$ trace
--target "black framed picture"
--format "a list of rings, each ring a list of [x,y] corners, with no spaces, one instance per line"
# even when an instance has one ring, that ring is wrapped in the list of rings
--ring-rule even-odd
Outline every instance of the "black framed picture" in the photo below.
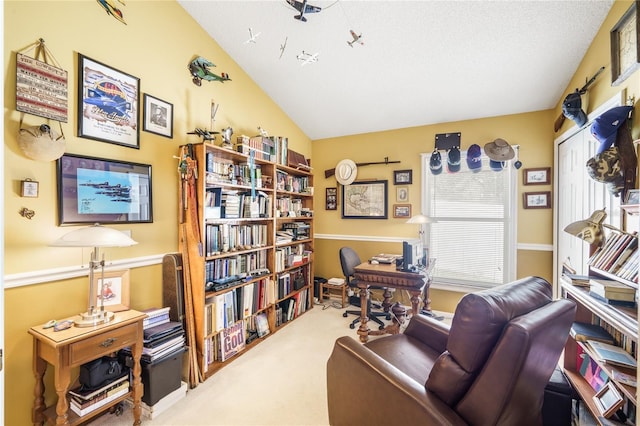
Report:
[[[78,130],[77,136],[139,149],[139,127],[138,123],[139,107],[140,79],[82,55],[78,53],[78,106],[77,110]]]
[[[387,205],[388,197],[388,180],[380,180],[378,181],[360,181],[347,185],[342,185],[342,218],[347,219],[388,219],[388,209]]]
[[[411,184],[412,184],[412,170],[408,169],[409,170],[398,170],[394,171],[394,185]]]
[[[172,104],[145,93],[143,96],[143,130],[152,133],[160,135],[169,138],[173,138],[173,106]]]
[[[326,188],[326,204],[325,209],[328,210],[337,210],[337,188],[335,187],[328,187],[330,188]]]
[[[91,223],[153,223],[152,200],[152,181],[150,165],[114,160],[70,154],[66,154],[57,160],[58,217],[59,225]]]

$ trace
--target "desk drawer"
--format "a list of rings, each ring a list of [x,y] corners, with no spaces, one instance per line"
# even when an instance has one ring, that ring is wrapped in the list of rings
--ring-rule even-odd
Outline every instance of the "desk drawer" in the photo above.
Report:
[[[87,339],[70,345],[69,350],[69,354],[70,358],[69,362],[71,366],[82,364],[113,352],[125,347],[135,344],[138,340],[138,324],[134,323],[120,328],[108,331]]]

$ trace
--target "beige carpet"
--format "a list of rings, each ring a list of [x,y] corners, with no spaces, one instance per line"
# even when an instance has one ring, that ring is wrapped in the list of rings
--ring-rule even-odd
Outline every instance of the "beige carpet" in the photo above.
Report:
[[[260,344],[242,355],[197,387],[188,391],[186,397],[152,420],[143,417],[143,424],[160,425],[328,425],[326,394],[326,362],[331,353],[334,341],[340,336],[349,335],[357,338],[356,330],[352,330],[347,326],[355,317],[343,318],[344,309],[332,307],[326,300],[326,309],[321,305],[317,305],[299,318],[268,337]],[[133,419],[130,407],[126,407],[122,415],[106,414],[92,422],[92,426],[104,425],[115,426],[132,425]]]

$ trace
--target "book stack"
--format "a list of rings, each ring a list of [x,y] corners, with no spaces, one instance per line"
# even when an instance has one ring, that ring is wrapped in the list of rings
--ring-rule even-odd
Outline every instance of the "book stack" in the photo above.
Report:
[[[564,277],[570,281],[574,286],[583,287],[589,287],[590,285],[590,276],[586,275],[581,275],[573,273],[565,272],[562,273],[563,277]]]
[[[164,307],[162,308],[152,308],[142,311],[148,315],[143,321],[143,328],[146,329],[151,327],[155,325],[159,325],[170,321],[169,316],[170,307]]]
[[[614,280],[590,278],[590,289],[589,294],[597,299],[610,304],[631,307],[636,307],[636,290],[633,288]]]
[[[590,266],[599,270],[613,274],[619,277],[630,281],[637,282],[638,278],[638,237],[636,233],[632,234],[624,233],[615,233],[608,238],[603,246],[598,249],[588,261]]]
[[[185,337],[182,322],[168,321],[167,322],[144,329],[143,336],[144,334],[142,356],[142,361],[150,363],[170,355],[178,351],[182,351],[185,345]]]
[[[70,409],[79,416],[84,416],[106,405],[129,392],[129,375],[128,372],[108,384],[100,388],[93,390],[87,390],[82,387],[75,388],[68,391]]]

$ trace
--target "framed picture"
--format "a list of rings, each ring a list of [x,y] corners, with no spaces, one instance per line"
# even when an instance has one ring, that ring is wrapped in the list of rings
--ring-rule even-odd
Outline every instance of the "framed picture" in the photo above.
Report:
[[[412,170],[398,170],[394,171],[394,185],[408,184],[412,184]]]
[[[551,183],[550,167],[543,168],[529,168],[523,170],[524,180],[524,185],[542,185]]]
[[[394,204],[393,207],[393,217],[396,218],[410,218],[411,216],[411,204]]]
[[[96,306],[101,307],[103,302],[106,311],[114,312],[128,310],[130,301],[130,293],[129,270],[123,270],[119,271],[104,271],[104,280],[101,274],[94,274],[94,287],[96,290]]]
[[[152,181],[150,165],[69,154],[65,154],[57,160],[58,219],[60,225],[90,223],[140,223],[153,222],[152,205]]]
[[[625,196],[624,204],[629,205],[635,205],[640,204],[640,189],[631,189],[626,192],[626,198]]]
[[[404,187],[397,187],[396,190],[396,202],[403,203],[405,203],[409,201],[409,195],[408,188],[403,186]]]
[[[624,81],[640,67],[640,44],[638,41],[639,28],[638,13],[638,1],[634,1],[631,6],[613,28],[610,33],[611,63],[612,86],[618,86]]]
[[[24,179],[26,180],[21,181],[21,196],[31,198],[37,198],[39,191],[39,182],[28,179]]]
[[[139,149],[139,127],[138,123],[139,107],[139,78],[127,74],[78,53],[78,106],[77,110],[78,136],[133,148]]]
[[[362,181],[342,186],[342,218],[347,219],[388,219],[388,214],[387,206],[388,196],[387,190],[388,186],[388,180],[381,180],[377,181]]]
[[[173,105],[145,93],[143,96],[143,117],[143,130],[152,133],[160,135],[171,139],[173,135]]]
[[[624,400],[618,391],[612,383],[613,382],[609,382],[593,396],[593,401],[604,418],[608,418],[618,410],[624,404]]]
[[[337,210],[337,189],[336,187],[332,187],[330,188],[326,188],[326,204],[325,209],[328,210]]]
[[[526,192],[523,194],[524,198],[524,209],[533,209],[537,208],[542,209],[551,208],[551,191],[545,192]]]

